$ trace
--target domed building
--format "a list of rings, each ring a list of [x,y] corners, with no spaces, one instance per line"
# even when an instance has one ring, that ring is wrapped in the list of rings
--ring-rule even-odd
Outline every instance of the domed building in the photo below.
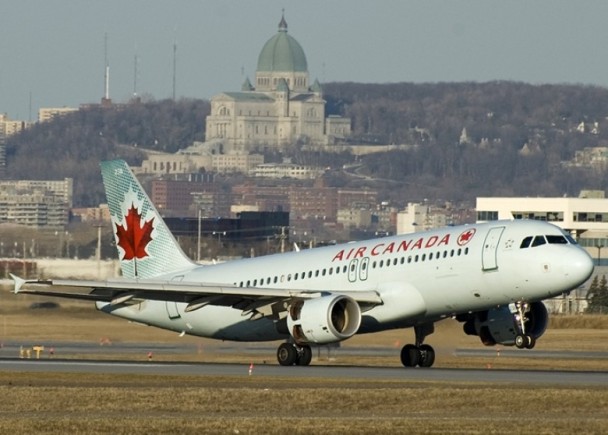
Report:
[[[288,27],[283,15],[278,27],[278,32],[265,43],[259,55],[254,86],[247,77],[240,92],[224,92],[211,98],[211,113],[206,120],[206,141],[222,142],[224,152],[239,151],[249,151],[257,149],[277,149],[296,142],[319,146],[332,143],[350,135],[350,119],[334,116],[325,119],[325,103],[319,81],[310,84],[307,61],[304,51],[295,38],[288,34]]]

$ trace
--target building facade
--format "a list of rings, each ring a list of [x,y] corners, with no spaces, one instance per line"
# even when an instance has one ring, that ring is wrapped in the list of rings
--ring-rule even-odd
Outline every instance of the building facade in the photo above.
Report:
[[[448,222],[448,220],[444,210],[439,210],[427,204],[412,203],[408,203],[407,208],[397,214],[396,230],[398,234],[403,234],[422,231],[425,231],[446,226]]]
[[[550,222],[566,231],[577,239],[578,243],[585,248],[596,261],[598,265],[608,264],[608,200],[604,196],[604,191],[583,191],[578,198],[566,197],[542,198],[516,197],[493,198],[487,197],[477,198],[477,222],[483,222],[493,220],[529,219]]]
[[[44,122],[49,121],[57,117],[62,116],[78,111],[79,109],[75,108],[63,107],[61,108],[40,108],[38,115],[38,122]]]
[[[307,61],[304,51],[299,43],[288,34],[286,21],[282,16],[277,33],[266,42],[259,55],[254,85],[247,78],[243,84],[240,92],[224,92],[211,98],[211,113],[206,120],[206,141],[222,141],[227,152],[238,151],[250,151],[256,149],[274,149],[298,142],[306,144],[323,145],[350,135],[350,120],[337,116],[325,118],[325,103],[320,85],[317,81],[310,83]]]
[[[60,181],[30,180],[0,181],[0,223],[9,223],[38,228],[50,228],[57,229],[64,228],[68,222],[70,210],[72,206],[73,190],[73,181],[70,177]]]

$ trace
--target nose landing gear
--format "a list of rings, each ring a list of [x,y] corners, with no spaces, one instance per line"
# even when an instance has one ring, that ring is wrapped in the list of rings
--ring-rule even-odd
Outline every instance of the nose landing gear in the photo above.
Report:
[[[532,349],[536,343],[535,337],[527,334],[526,331],[526,323],[528,320],[527,314],[530,310],[530,305],[526,302],[520,301],[509,305],[509,308],[514,317],[515,324],[517,328],[517,333],[515,337],[515,346],[520,349]]]

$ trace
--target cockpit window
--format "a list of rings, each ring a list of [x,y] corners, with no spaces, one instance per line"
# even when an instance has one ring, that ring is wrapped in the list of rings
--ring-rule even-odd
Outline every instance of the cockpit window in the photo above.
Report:
[[[520,245],[520,249],[539,246],[543,245],[547,243],[552,244],[577,244],[575,240],[571,236],[567,234],[561,235],[545,235],[529,236],[524,238]]]
[[[541,236],[535,236],[531,246],[534,247],[542,245],[546,243],[546,240],[544,236],[540,235]]]
[[[529,237],[524,238],[521,243],[520,248],[527,248],[529,247],[531,242],[533,238],[532,236],[527,236]]]
[[[547,235],[546,238],[548,243],[551,244],[567,244],[568,242],[564,236],[558,235]]]

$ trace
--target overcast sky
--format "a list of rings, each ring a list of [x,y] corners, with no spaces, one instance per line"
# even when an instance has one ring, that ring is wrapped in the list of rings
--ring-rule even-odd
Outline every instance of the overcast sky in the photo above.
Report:
[[[29,119],[31,95],[32,118],[36,120],[38,107],[76,107],[83,103],[98,102],[103,95],[104,77],[104,37],[106,33],[110,68],[110,98],[122,103],[133,95],[135,55],[138,59],[137,93],[161,99],[172,97],[173,65],[173,44],[177,45],[176,93],[178,97],[209,98],[218,92],[239,90],[246,75],[253,81],[259,52],[266,41],[276,33],[283,7],[290,35],[297,39],[306,52],[311,80],[369,82],[367,83],[513,80],[534,83],[569,83],[608,86],[608,0],[392,0],[378,1],[360,0],[252,1],[216,0],[4,0],[0,15],[0,113],[7,113],[11,119]]]

